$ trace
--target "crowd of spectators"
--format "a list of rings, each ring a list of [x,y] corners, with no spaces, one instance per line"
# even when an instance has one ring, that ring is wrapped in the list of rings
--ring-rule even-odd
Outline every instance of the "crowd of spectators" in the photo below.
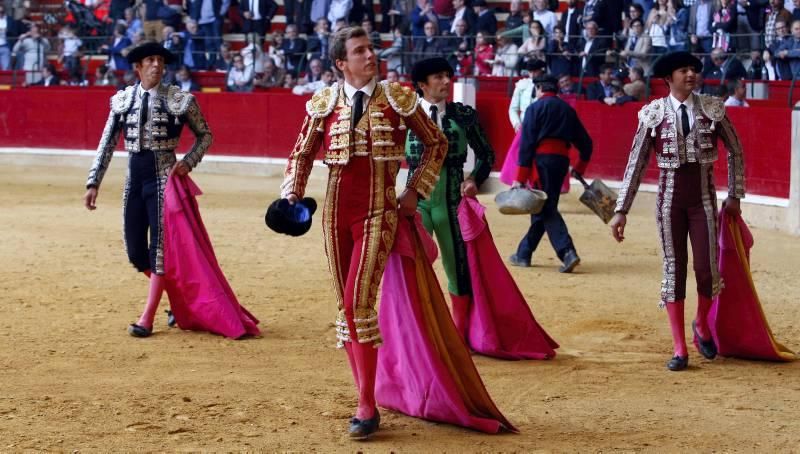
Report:
[[[460,76],[521,76],[532,62],[544,62],[550,74],[575,78],[589,77],[598,79],[581,93],[612,105],[644,97],[643,85],[654,59],[667,51],[689,50],[703,57],[705,64],[703,80],[719,80],[724,92],[734,92],[737,84],[727,82],[744,79],[787,80],[800,73],[800,0],[562,0],[560,9],[558,0],[511,0],[506,11],[493,7],[484,0],[380,0],[381,19],[376,25],[372,0],[284,0],[285,31],[271,33],[273,19],[280,8],[273,0],[68,0],[68,15],[56,36],[42,37],[38,26],[6,13],[7,6],[0,2],[0,71],[14,67],[26,70],[26,84],[39,83],[48,72],[46,55],[56,52],[64,80],[60,84],[83,83],[81,57],[98,53],[108,56],[102,71],[94,75],[97,84],[111,85],[114,73],[131,71],[124,57],[131,48],[146,40],[158,41],[178,56],[166,79],[188,90],[200,88],[190,80],[192,71],[218,71],[226,73],[226,88],[231,91],[250,91],[257,87],[287,87],[303,95],[333,81],[328,52],[329,34],[348,24],[361,25],[368,33],[385,68],[402,79],[415,61],[433,56],[445,56]],[[223,33],[244,33],[244,45],[223,41]],[[498,26],[498,13],[505,13],[503,27]],[[82,36],[86,30],[96,30],[96,37]],[[385,45],[379,32],[391,34]],[[131,77],[126,75],[113,83],[122,84]]]

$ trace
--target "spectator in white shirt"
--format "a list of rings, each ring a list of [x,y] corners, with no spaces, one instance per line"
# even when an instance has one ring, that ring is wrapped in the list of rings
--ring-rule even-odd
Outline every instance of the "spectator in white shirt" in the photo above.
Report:
[[[746,91],[744,81],[740,79],[734,79],[726,81],[726,86],[728,94],[729,95],[724,104],[727,107],[750,107],[746,100]]]
[[[330,69],[325,69],[322,73],[321,77],[318,81],[300,85],[295,85],[292,89],[292,93],[298,95],[303,95],[315,93],[316,91],[320,89],[331,85],[334,79],[333,71]]]
[[[545,0],[532,0],[531,4],[531,8],[533,12],[533,19],[540,22],[544,28],[545,32],[548,37],[552,34],[553,29],[558,23],[558,19],[555,13],[547,9],[547,6]]]
[[[253,88],[254,73],[252,67],[245,66],[243,57],[238,54],[234,56],[233,62],[233,66],[228,74],[227,83],[228,90],[234,92],[250,92]]]

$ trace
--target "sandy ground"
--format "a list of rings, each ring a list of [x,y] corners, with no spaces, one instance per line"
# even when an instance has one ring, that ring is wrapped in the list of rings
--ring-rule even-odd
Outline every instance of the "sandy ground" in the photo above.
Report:
[[[344,353],[335,349],[332,321],[335,314],[318,222],[305,238],[290,238],[267,231],[263,223],[264,207],[277,196],[278,179],[198,174],[194,178],[207,193],[199,202],[221,264],[242,303],[263,321],[264,337],[241,341],[167,328],[163,314],[157,318],[156,335],[146,340],[130,338],[125,330],[143,307],[147,282],[127,264],[121,238],[120,192],[124,161],[117,159],[107,177],[96,212],[89,213],[80,206],[85,168],[3,165],[0,169],[0,394],[0,451],[173,451],[416,452],[647,451],[670,452],[797,452],[800,448],[800,363],[778,364],[727,359],[704,361],[692,350],[690,370],[672,374],[663,367],[672,350],[665,313],[657,309],[660,262],[650,194],[642,194],[630,218],[625,247],[614,244],[605,226],[578,203],[574,191],[561,204],[583,262],[575,275],[560,275],[553,251],[545,242],[530,269],[511,269],[539,321],[563,345],[554,361],[507,362],[478,356],[474,359],[495,402],[522,433],[492,436],[385,412],[379,437],[363,445],[346,439],[346,425],[356,400]],[[800,243],[797,238],[755,228],[754,277],[775,334],[790,347],[800,347],[800,322],[795,303],[799,293]],[[527,224],[524,217],[504,217],[495,210],[491,195],[482,196],[502,256],[510,255]],[[309,192],[321,200],[323,184],[315,179]]]

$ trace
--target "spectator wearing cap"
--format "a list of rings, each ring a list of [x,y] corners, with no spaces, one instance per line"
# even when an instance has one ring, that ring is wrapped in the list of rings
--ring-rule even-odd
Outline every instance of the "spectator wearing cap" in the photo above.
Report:
[[[489,36],[494,36],[497,31],[497,21],[493,10],[488,7],[486,0],[473,0],[473,9],[477,17],[476,24],[476,32],[483,32]]]
[[[586,99],[589,100],[602,101],[606,98],[612,96],[612,89],[611,85],[614,69],[613,65],[609,64],[605,64],[601,66],[598,76],[598,79],[590,84],[586,87]]]

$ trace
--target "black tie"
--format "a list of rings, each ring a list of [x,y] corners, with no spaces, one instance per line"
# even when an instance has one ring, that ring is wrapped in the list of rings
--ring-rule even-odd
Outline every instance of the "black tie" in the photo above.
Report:
[[[353,130],[363,114],[363,98],[365,93],[361,91],[357,91],[354,96],[353,101],[353,114],[351,123]]]
[[[438,128],[438,107],[435,105],[431,105],[430,110],[430,115],[432,120],[437,126]]]
[[[149,112],[149,92],[146,91],[142,97],[142,99],[140,111],[141,125],[145,125],[147,121],[147,117]]]
[[[686,105],[681,104],[680,108],[681,112],[681,120],[683,136],[685,137],[689,135],[690,129],[690,125]]]

